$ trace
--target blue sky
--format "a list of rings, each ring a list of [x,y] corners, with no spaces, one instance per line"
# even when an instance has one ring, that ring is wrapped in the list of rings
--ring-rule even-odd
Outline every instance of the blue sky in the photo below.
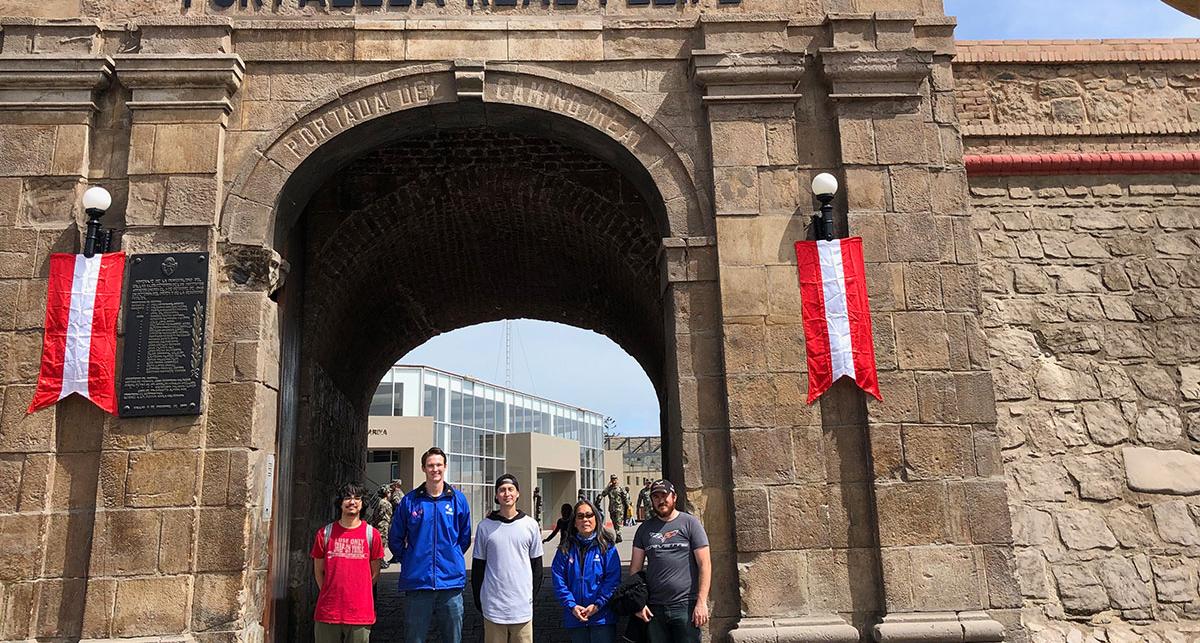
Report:
[[[1145,38],[1185,37],[1200,37],[1200,21],[1190,17],[1157,0],[944,0],[945,12],[958,18],[957,38],[964,39]]]
[[[604,335],[546,322],[521,320],[514,322],[514,388],[593,410],[616,418],[618,432],[629,434],[656,434],[658,430],[658,403],[650,382],[638,364]],[[958,17],[957,36],[961,39],[1136,38],[1200,37],[1200,22],[1155,0],[945,0],[946,13]],[[503,384],[504,378],[502,322],[465,328],[436,337],[403,358],[406,363],[421,363]]]
[[[657,435],[659,415],[657,399],[650,381],[638,363],[608,338],[597,333],[555,323],[530,320],[515,320],[513,324],[513,388],[608,415],[617,420],[617,432],[634,435]],[[433,338],[404,357],[403,363],[429,365],[503,385],[505,381],[503,322],[494,322],[464,328]]]

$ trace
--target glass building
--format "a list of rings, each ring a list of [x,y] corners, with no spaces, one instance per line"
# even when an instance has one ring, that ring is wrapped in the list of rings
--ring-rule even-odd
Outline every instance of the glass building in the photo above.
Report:
[[[505,469],[505,435],[511,433],[540,433],[576,441],[579,445],[579,490],[592,499],[604,488],[604,416],[598,413],[429,367],[396,365],[383,377],[371,403],[369,414],[373,416],[423,416],[433,419],[435,445],[447,452],[449,458],[447,481],[468,496],[473,511],[482,516],[493,508],[493,482]],[[398,456],[386,450],[374,450],[368,455],[369,467],[391,462],[393,472],[398,469]]]

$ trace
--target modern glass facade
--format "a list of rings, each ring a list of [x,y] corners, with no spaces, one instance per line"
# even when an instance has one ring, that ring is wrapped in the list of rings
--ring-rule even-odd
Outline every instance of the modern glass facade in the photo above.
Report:
[[[582,493],[594,498],[604,486],[603,425],[604,415],[429,367],[397,365],[384,375],[371,403],[370,415],[422,416],[434,418],[435,444],[448,453],[448,481],[467,495],[473,510],[482,516],[493,508],[492,487],[494,480],[505,471],[505,433],[536,432],[577,441],[580,447],[579,486]]]

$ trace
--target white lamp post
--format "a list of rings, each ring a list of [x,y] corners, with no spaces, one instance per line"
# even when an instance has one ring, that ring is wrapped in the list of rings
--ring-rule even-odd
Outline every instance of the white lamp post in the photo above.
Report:
[[[86,190],[82,199],[83,204],[88,220],[86,226],[86,231],[84,247],[84,255],[90,258],[95,254],[101,231],[100,219],[111,205],[112,199],[111,195],[104,187],[94,186]]]
[[[811,188],[813,193],[821,203],[820,216],[814,216],[814,237],[818,239],[822,237],[826,240],[832,240],[834,237],[832,207],[832,201],[839,187],[836,177],[828,173],[820,173],[813,178]]]

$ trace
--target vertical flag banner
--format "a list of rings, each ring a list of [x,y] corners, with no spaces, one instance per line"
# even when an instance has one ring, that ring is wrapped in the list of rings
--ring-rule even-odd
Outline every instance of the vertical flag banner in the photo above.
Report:
[[[808,404],[812,403],[830,388],[834,382],[844,376],[852,379],[866,392],[881,400],[877,375],[861,238],[853,237],[843,239],[812,241],[800,241],[795,244],[798,266],[809,379]]]
[[[78,393],[109,413],[115,415],[116,332],[125,266],[125,252],[95,254],[89,258],[83,255],[57,253],[51,255],[43,347],[37,390],[27,412],[31,413],[51,405],[73,393]]]

